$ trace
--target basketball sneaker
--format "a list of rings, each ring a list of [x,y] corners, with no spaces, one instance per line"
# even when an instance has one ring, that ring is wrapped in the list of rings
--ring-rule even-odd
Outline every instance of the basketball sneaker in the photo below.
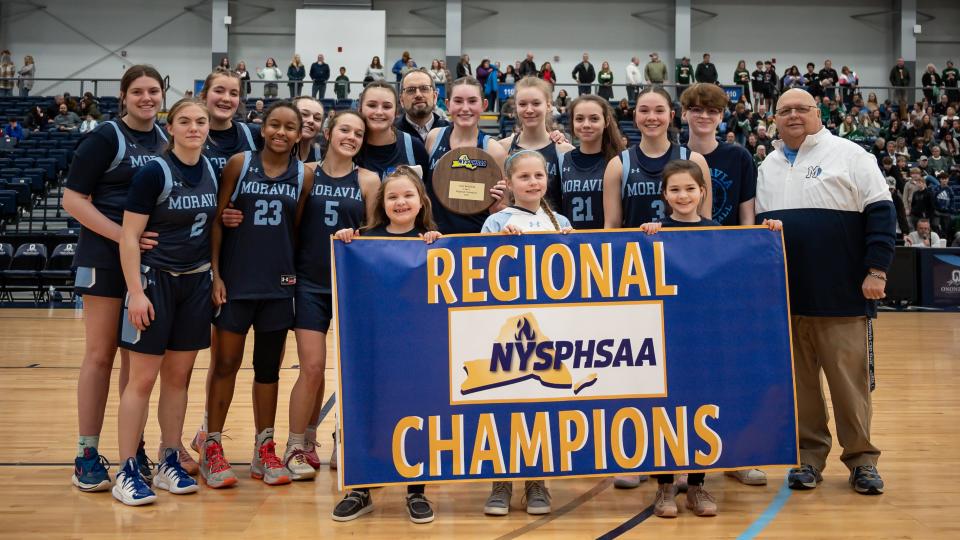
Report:
[[[228,461],[225,459],[222,446],[218,441],[211,440],[203,443],[203,453],[201,453],[200,474],[208,487],[215,488],[222,488],[231,486],[237,483],[237,478]]]
[[[275,452],[275,443],[272,438],[262,443],[255,451],[250,467],[250,473],[252,478],[263,480],[267,485],[280,485],[291,483],[290,472],[283,464]]]
[[[154,477],[152,483],[155,488],[166,490],[173,494],[187,494],[196,492],[199,488],[197,483],[186,471],[181,464],[181,460],[178,455],[181,452],[177,450],[167,451],[167,453],[165,457],[158,466],[157,473]]]
[[[178,451],[178,457],[181,467],[191,476],[196,476],[199,471],[199,464],[185,448],[181,445]]]
[[[321,464],[320,459],[317,452],[317,446],[315,441],[306,441],[305,446],[304,453],[304,457],[309,464],[315,470],[319,469]]]
[[[114,498],[123,503],[130,506],[138,506],[153,503],[156,499],[156,494],[152,491],[140,472],[139,464],[135,458],[128,458],[123,467],[117,474],[117,480],[112,490],[112,494]]]
[[[308,461],[305,450],[301,448],[293,447],[288,446],[285,452],[283,463],[290,472],[292,480],[309,480],[314,478],[316,474],[316,470]]]
[[[143,440],[141,440],[136,455],[136,460],[140,473],[148,484],[152,481],[154,474],[154,467],[157,465],[147,455],[145,451],[145,444]]]
[[[207,437],[207,432],[201,429],[198,429],[193,439],[191,440],[190,445],[191,449],[192,449],[199,454],[197,455],[202,457],[204,453],[202,449]]]
[[[99,454],[96,448],[90,447],[86,447],[82,457],[76,457],[74,473],[72,477],[72,483],[82,491],[89,492],[103,491],[110,488],[113,483],[108,472],[110,465],[106,458]]]

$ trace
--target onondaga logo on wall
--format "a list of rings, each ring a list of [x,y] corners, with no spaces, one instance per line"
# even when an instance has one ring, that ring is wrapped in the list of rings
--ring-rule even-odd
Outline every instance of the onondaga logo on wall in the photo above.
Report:
[[[450,390],[451,404],[555,401],[667,396],[662,302],[656,301],[580,304],[557,304],[454,308],[449,310]]]

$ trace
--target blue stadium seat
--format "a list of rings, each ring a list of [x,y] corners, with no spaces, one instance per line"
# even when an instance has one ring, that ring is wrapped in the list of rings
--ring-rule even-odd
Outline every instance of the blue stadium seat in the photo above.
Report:
[[[24,169],[28,168],[33,167],[35,162],[33,157],[18,157],[13,160],[14,162],[13,167],[18,168]]]
[[[17,203],[17,192],[14,190],[6,189],[6,184],[0,183],[0,223],[4,227],[8,224],[17,221],[19,214]]]
[[[57,179],[57,158],[44,157],[36,159],[35,167],[44,169],[47,181],[50,182]]]
[[[71,153],[67,150],[61,149],[48,150],[48,156],[57,160],[57,166],[58,170],[62,171],[66,169],[69,163],[69,158]]]
[[[0,177],[7,178],[12,178],[22,176],[22,168],[14,167],[8,167],[0,169]]]
[[[24,169],[23,175],[30,180],[31,190],[33,194],[38,196],[44,193],[46,182],[46,174],[45,169],[33,167]]]

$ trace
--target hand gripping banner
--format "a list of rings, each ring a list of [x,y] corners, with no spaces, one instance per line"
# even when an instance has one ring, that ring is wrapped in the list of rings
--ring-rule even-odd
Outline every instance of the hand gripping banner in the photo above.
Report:
[[[785,259],[781,234],[759,227],[664,230],[652,237],[635,230],[550,234],[449,236],[428,245],[417,239],[359,239],[347,245],[334,240],[335,351],[338,377],[341,485],[352,487],[391,484],[598,476],[632,473],[696,472],[797,464],[798,449]]]

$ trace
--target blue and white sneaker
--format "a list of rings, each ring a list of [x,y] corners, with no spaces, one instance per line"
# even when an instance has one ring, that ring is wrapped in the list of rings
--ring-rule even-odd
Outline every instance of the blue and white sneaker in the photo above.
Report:
[[[145,444],[143,440],[141,440],[137,451],[136,458],[138,469],[145,482],[150,483],[154,476],[154,467],[157,465],[147,455],[145,451]]]
[[[110,465],[106,458],[101,455],[99,455],[96,448],[88,447],[84,449],[84,456],[75,458],[75,467],[72,482],[76,487],[85,492],[92,492],[103,491],[109,489],[113,483],[108,472]]]
[[[179,460],[179,453],[177,450],[167,449],[166,457],[158,466],[157,472],[152,481],[153,487],[160,489],[166,490],[173,494],[187,494],[196,492],[199,488],[197,483],[186,471],[182,466]]]
[[[123,503],[130,506],[138,506],[153,503],[157,498],[155,493],[150,489],[149,485],[145,482],[138,469],[138,462],[133,458],[128,458],[123,467],[118,473],[116,483],[112,490],[113,497]]]

